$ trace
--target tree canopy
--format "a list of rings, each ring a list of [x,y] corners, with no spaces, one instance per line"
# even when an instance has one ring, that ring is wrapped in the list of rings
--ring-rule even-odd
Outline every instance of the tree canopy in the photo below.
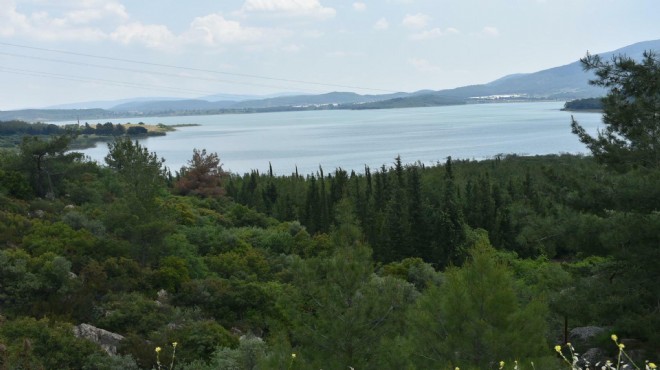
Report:
[[[607,96],[603,100],[603,121],[606,127],[593,137],[576,121],[572,120],[572,130],[591,151],[596,159],[613,168],[623,170],[635,167],[660,168],[660,60],[655,53],[647,51],[640,62],[629,57],[621,55],[613,57],[612,61],[603,61],[600,56],[588,54],[581,60],[584,70],[595,70],[596,79],[590,81],[591,84],[609,89]]]

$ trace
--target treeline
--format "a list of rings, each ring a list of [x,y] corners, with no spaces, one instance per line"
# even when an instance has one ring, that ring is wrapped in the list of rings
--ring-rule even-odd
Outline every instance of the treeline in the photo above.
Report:
[[[65,131],[63,127],[54,124],[40,123],[31,123],[15,120],[10,121],[0,121],[0,135],[52,135],[61,134]]]
[[[0,121],[0,147],[9,148],[14,148],[20,145],[23,136],[27,135],[36,136],[47,136],[70,135],[73,139],[71,146],[77,149],[93,146],[97,141],[101,140],[106,141],[115,137],[127,135],[132,137],[165,135],[165,131],[169,130],[168,126],[159,125],[159,131],[150,131],[141,124],[135,125],[127,124],[125,125],[109,122],[92,125],[88,123],[78,124],[59,125],[44,123],[32,123],[14,120],[15,121]]]
[[[563,109],[566,110],[597,110],[599,111],[603,109],[603,98],[586,98],[584,99],[578,99],[566,102]]]
[[[148,129],[142,126],[130,126],[126,127],[120,123],[114,124],[111,122],[107,122],[103,124],[99,123],[95,125],[90,125],[87,122],[83,125],[67,125],[65,128],[84,135],[116,136],[129,135],[129,136],[140,135],[146,135],[149,133]]]
[[[570,231],[589,223],[589,214],[603,215],[602,207],[649,211],[660,207],[659,201],[633,201],[629,198],[618,199],[610,192],[598,194],[599,183],[593,179],[607,178],[629,191],[636,186],[630,177],[609,174],[591,158],[567,155],[528,157],[509,155],[486,161],[452,161],[450,157],[444,165],[426,166],[419,164],[403,165],[400,158],[396,158],[392,166],[373,170],[366,167],[362,173],[348,172],[338,169],[326,175],[321,167],[316,174],[304,176],[295,173],[288,176],[275,176],[271,173],[254,172],[241,176],[233,175],[226,181],[227,194],[236,201],[283,221],[299,220],[311,233],[328,232],[337,226],[336,207],[342,202],[349,202],[369,244],[373,247],[375,259],[386,263],[409,256],[419,257],[439,267],[461,260],[460,244],[465,240],[463,229],[467,226],[487,231],[491,242],[498,248],[513,251],[522,257],[539,257],[562,258],[583,252],[600,250],[599,240],[576,240]],[[657,190],[642,188],[634,196],[644,199],[660,194]]]
[[[144,135],[148,134],[148,129],[140,125],[137,126],[128,124],[126,126],[119,123],[114,125],[111,121],[103,124],[99,123],[95,125],[91,125],[87,122],[81,125],[77,124],[60,125],[44,123],[31,123],[23,121],[14,120],[12,121],[0,121],[0,135],[55,135],[69,133],[87,135],[112,136],[133,135]]]

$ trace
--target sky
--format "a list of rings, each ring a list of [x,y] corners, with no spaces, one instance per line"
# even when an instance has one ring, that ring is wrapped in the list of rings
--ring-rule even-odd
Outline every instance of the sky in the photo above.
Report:
[[[436,90],[489,82],[509,74],[533,72],[574,62],[588,51],[594,53],[610,51],[641,41],[660,39],[660,0],[240,0],[0,0],[0,110],[46,107],[66,103],[145,97],[196,98],[216,94],[266,95],[290,92],[315,94],[336,91],[352,91],[363,94],[380,94],[399,91]]]

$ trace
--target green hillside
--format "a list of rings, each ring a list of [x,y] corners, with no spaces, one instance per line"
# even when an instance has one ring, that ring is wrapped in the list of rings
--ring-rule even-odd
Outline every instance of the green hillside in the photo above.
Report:
[[[593,137],[575,120],[571,128],[593,156],[554,155],[531,157],[501,155],[485,161],[452,161],[437,165],[407,164],[398,156],[391,165],[349,173],[339,168],[308,175],[273,176],[272,172],[237,174],[224,173],[218,154],[195,149],[186,167],[166,169],[164,160],[124,134],[112,139],[103,166],[70,149],[71,133],[48,132],[53,126],[12,123],[5,129],[26,131],[17,147],[0,150],[0,369],[373,369],[587,369],[592,362],[608,368],[657,368],[650,360],[660,358],[660,247],[660,147],[656,109],[660,60],[650,52],[639,62],[623,57],[610,62],[592,56],[583,62],[587,69],[600,72],[596,84],[611,88],[603,102],[604,127]]]

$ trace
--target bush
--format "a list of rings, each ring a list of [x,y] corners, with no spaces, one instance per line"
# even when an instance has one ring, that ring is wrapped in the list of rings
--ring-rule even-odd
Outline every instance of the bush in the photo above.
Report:
[[[72,369],[93,365],[91,356],[101,354],[101,348],[86,340],[77,338],[73,335],[73,330],[70,324],[44,319],[38,320],[26,317],[3,323],[0,327],[0,340],[6,347],[8,363],[3,364],[3,368],[32,369],[38,368],[53,369]]]

